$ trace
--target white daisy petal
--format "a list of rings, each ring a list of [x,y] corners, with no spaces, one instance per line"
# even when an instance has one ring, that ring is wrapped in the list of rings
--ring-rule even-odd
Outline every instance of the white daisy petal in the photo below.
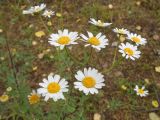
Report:
[[[59,75],[55,75],[53,79],[55,80],[53,81],[58,83],[60,79],[60,76]]]
[[[89,37],[93,37],[93,34],[91,32],[87,31]]]
[[[82,71],[78,71],[77,74],[76,76],[75,74],[75,78],[80,81],[85,77]]]
[[[88,38],[83,34],[79,35],[85,40],[88,40]]]

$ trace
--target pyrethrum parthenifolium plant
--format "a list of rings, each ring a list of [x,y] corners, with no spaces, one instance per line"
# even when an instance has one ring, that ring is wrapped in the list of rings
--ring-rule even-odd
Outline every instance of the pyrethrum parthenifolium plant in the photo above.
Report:
[[[22,99],[26,107],[29,102],[30,106],[25,108],[25,112],[33,118],[37,118],[39,115],[38,119],[50,119],[55,118],[56,120],[65,119],[85,119],[86,111],[92,110],[85,105],[86,101],[91,101],[98,100],[97,96],[103,92],[108,92],[102,89],[106,87],[107,76],[104,76],[106,69],[112,70],[113,69],[105,68],[101,69],[89,66],[89,62],[94,61],[94,59],[90,59],[92,55],[92,52],[84,51],[84,61],[77,61],[80,59],[75,59],[79,56],[72,55],[72,47],[78,47],[80,42],[82,43],[84,48],[86,47],[96,51],[97,55],[104,49],[107,47],[109,48],[109,40],[106,34],[101,31],[100,27],[104,29],[109,29],[113,23],[103,22],[101,20],[97,20],[93,18],[90,18],[89,23],[98,27],[99,32],[93,35],[94,31],[87,30],[85,33],[79,33],[77,29],[77,31],[70,31],[68,27],[68,29],[58,29],[52,33],[48,37],[48,42],[50,46],[55,47],[56,54],[54,54],[54,61],[56,64],[56,72],[47,76],[47,77],[42,79],[42,82],[37,83],[40,87],[35,87],[30,94],[26,89],[26,93],[18,92],[16,93],[21,95],[18,96],[23,96],[28,94],[28,101]],[[117,51],[125,58],[135,61],[140,58],[141,54],[139,47],[146,44],[147,40],[140,35],[135,34],[137,33],[132,33],[128,30],[123,28],[114,28],[112,31],[117,35],[117,39],[121,39],[119,40],[115,54],[116,57]],[[46,4],[39,4],[41,5],[33,6],[26,10],[23,10],[23,14],[37,15],[38,13],[48,19],[55,15],[55,12],[47,8],[46,10]],[[148,95],[148,90],[144,90],[145,87],[139,88],[137,85],[134,90],[137,95],[144,97]],[[5,93],[0,99],[3,103],[9,100],[9,96]],[[47,35],[41,32],[37,36],[40,38]],[[25,113],[21,113],[22,117],[25,117]],[[33,110],[35,114],[31,114]],[[130,89],[126,88],[123,86],[124,89]],[[110,102],[113,103],[113,107],[115,102]],[[29,113],[29,109],[32,109]],[[17,90],[21,91],[20,88]],[[17,95],[14,99],[16,100]],[[113,65],[111,68],[115,67]],[[74,67],[72,70],[72,65]],[[19,109],[16,110],[19,111]]]

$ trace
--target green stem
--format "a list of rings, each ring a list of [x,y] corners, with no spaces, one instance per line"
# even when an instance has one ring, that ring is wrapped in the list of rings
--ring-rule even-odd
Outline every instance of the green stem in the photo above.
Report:
[[[65,0],[63,0],[62,2],[61,0],[60,7],[61,15],[63,12],[63,4]],[[63,15],[60,19],[61,29],[63,29]]]
[[[87,65],[90,61],[92,57],[93,49],[91,46],[89,57],[87,63]]]
[[[76,63],[80,65],[84,65],[82,63],[81,64],[77,58],[73,57],[73,55],[71,55],[67,47],[65,47],[65,50],[69,57]]]
[[[118,49],[118,44],[115,50],[112,64],[110,68],[109,69],[105,69],[101,72],[103,73],[107,73],[111,71],[114,67],[116,62],[117,51]]]
[[[41,22],[47,31],[50,33],[50,30],[49,29],[43,20],[41,16],[39,16]]]
[[[9,57],[12,69],[13,74],[15,81],[16,87],[19,93],[19,85],[18,81],[16,68],[14,63],[13,60],[10,49],[8,40],[7,39],[9,38],[4,39],[6,40],[6,45]],[[8,35],[7,34],[7,36],[8,36]]]

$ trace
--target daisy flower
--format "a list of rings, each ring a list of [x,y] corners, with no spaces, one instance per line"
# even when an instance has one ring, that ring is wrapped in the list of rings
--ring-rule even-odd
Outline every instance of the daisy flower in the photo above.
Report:
[[[51,18],[51,16],[53,16],[55,12],[50,10],[45,10],[43,14],[41,14],[45,17]]]
[[[105,87],[104,80],[104,76],[100,73],[97,72],[99,71],[94,68],[93,69],[91,68],[84,68],[84,71],[78,71],[76,75],[75,76],[76,80],[77,78],[77,82],[74,82],[74,87],[80,91],[83,91],[87,96],[89,93],[93,94],[98,93],[98,89],[101,89],[104,85]]]
[[[23,10],[23,14],[31,14],[39,12],[43,10],[46,6],[46,4],[42,3],[42,4],[35,6],[32,7],[27,10]]]
[[[148,90],[144,90],[145,88],[143,85],[142,88],[139,88],[137,84],[134,89],[135,92],[136,90],[137,95],[140,95],[138,96],[144,97],[148,95],[148,93],[149,95]]]
[[[127,42],[126,44],[122,43],[119,45],[120,50],[118,51],[123,54],[121,55],[127,59],[130,58],[130,59],[135,60],[135,58],[139,58],[141,53],[141,52],[137,50],[137,46],[133,46],[133,45]]]
[[[40,88],[37,90],[39,94],[40,94],[45,97],[44,100],[47,101],[48,101],[49,98],[51,98],[55,101],[59,100],[60,99],[65,99],[63,93],[63,92],[67,92],[68,90],[68,82],[64,79],[60,79],[60,76],[58,75],[53,75],[55,76],[49,75],[48,77],[48,81],[47,79],[43,79],[43,82],[38,84],[43,88]]]
[[[29,96],[28,94],[28,99],[30,104],[35,104],[39,102],[40,100],[40,95],[34,90],[32,90],[32,92]]]
[[[57,46],[55,47],[60,47],[60,49],[63,49],[65,46],[73,44],[77,44],[77,42],[75,42],[79,37],[78,36],[78,32],[68,32],[68,29],[64,29],[63,31],[60,30],[59,29],[57,34],[51,34],[49,39],[49,43],[52,45]]]
[[[32,7],[30,7],[34,10],[34,14],[35,13],[42,11],[46,6],[46,4],[42,3],[42,4]]]
[[[108,45],[108,40],[105,35],[102,35],[102,33],[98,33],[96,36],[92,36],[94,35],[90,32],[86,32],[88,33],[88,37],[83,34],[79,35],[83,38],[84,41],[88,43],[88,44],[85,45],[85,47],[89,46],[90,45],[94,48],[98,49],[96,50],[101,50],[101,48],[105,48],[106,45]]]
[[[94,18],[90,18],[89,24],[90,23],[97,26],[102,27],[106,27],[111,25],[113,23],[106,23],[108,22],[105,23],[100,20],[96,21]]]
[[[130,33],[130,35],[129,33],[127,39],[129,39],[134,42],[138,45],[145,45],[147,43],[146,39],[141,37],[141,35],[137,35],[137,34]]]
[[[113,33],[114,31],[115,33],[124,35],[129,33],[129,31],[128,30],[123,28],[119,29],[120,28],[117,28],[113,29]]]

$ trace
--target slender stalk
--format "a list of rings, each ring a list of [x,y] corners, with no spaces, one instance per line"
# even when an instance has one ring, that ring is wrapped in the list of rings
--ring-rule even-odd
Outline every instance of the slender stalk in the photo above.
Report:
[[[107,73],[111,71],[114,67],[116,62],[117,51],[118,49],[118,44],[115,50],[112,64],[110,68],[109,69],[105,69],[101,72],[103,73]]]
[[[9,44],[7,38],[5,39],[6,43],[6,46],[8,53],[11,65],[14,78],[15,78],[15,83],[18,90],[19,90],[18,80],[17,77],[16,73],[17,73],[13,60],[10,49]]]
[[[63,12],[63,5],[65,1],[66,0],[62,0],[64,1],[61,1],[60,6],[61,15]],[[61,29],[63,29],[63,15],[60,19]]]
[[[154,85],[154,89],[159,105],[160,103],[160,95],[159,95],[157,90]],[[156,79],[155,75],[152,71],[151,73],[154,79],[154,81],[153,81],[156,86],[155,78]],[[160,108],[160,107],[159,106],[159,108]]]
[[[72,56],[74,55],[71,55],[67,47],[65,47],[66,52],[71,59],[76,63],[80,65],[84,65],[81,63],[80,63],[78,59],[74,57]]]
[[[48,32],[50,33],[50,31],[46,24],[45,23],[40,15],[39,16],[40,20],[43,25]]]
[[[91,46],[89,57],[87,63],[87,65],[90,61],[92,57],[93,49]]]

